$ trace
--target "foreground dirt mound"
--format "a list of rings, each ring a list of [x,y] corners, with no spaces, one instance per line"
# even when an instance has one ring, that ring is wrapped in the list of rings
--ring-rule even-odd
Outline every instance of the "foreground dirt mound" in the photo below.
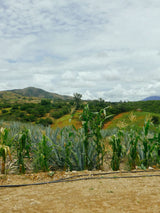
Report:
[[[52,213],[57,213],[62,212],[68,213],[72,212],[76,213],[101,212],[141,212],[152,212],[156,213],[160,212],[160,171],[142,172],[143,171],[128,173],[119,172],[117,173],[96,171],[94,172],[85,171],[83,172],[56,172],[55,174],[51,173],[44,173],[21,175],[16,175],[0,176],[1,185],[24,184],[30,184],[34,183],[55,181],[64,178],[69,178],[70,182],[61,182],[41,185],[37,185],[8,188],[0,188],[0,212],[4,212],[8,213],[13,212],[31,212],[37,213],[41,212]],[[75,179],[75,181],[71,180]]]

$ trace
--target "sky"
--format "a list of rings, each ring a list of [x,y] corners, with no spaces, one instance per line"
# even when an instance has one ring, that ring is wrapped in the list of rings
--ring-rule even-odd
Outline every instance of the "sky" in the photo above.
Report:
[[[57,93],[63,95],[72,95],[76,93],[82,94],[82,99],[97,99],[101,98],[107,101],[137,101],[153,95],[160,95],[160,0],[47,0],[0,0],[0,90],[20,89],[31,86],[43,89],[47,91]]]

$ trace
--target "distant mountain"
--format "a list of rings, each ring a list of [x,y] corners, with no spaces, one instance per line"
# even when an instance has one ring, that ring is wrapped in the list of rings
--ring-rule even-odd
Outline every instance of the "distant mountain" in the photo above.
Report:
[[[160,96],[151,96],[147,97],[144,99],[143,100],[143,101],[156,100],[160,100]]]
[[[42,89],[37,88],[33,87],[28,87],[23,89],[19,89],[7,90],[6,92],[10,92],[20,95],[28,97],[32,97],[43,98],[55,99],[68,100],[73,98],[74,97],[64,95],[60,95],[55,93],[48,92]],[[5,91],[3,91],[4,94]]]

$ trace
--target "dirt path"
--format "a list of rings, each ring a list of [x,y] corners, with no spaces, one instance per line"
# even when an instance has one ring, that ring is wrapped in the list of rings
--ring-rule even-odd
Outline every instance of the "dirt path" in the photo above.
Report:
[[[139,212],[152,213],[150,212],[159,213],[160,211],[160,177],[121,178],[113,179],[105,179],[102,177],[121,177],[128,174],[113,174],[105,176],[100,175],[101,179],[91,180],[87,180],[64,183],[57,183],[34,186],[29,186],[14,188],[0,188],[0,212],[3,213],[21,212],[26,213],[53,213],[90,213],[105,212],[109,213],[116,212]],[[10,175],[3,179],[1,175],[1,185],[6,184],[29,183],[53,180],[59,178],[61,174],[56,174],[55,177],[49,177],[43,173],[42,174],[18,176],[19,175]],[[63,173],[61,177],[68,177],[68,173]],[[160,174],[160,172],[154,172],[148,174]],[[73,175],[81,174],[83,173],[74,173]],[[146,175],[144,173],[137,175]],[[131,177],[136,174],[130,174]],[[87,172],[85,174],[92,174]]]

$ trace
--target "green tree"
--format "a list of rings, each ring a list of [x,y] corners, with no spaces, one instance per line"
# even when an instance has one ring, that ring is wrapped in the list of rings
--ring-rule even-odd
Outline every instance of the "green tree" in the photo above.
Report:
[[[82,95],[78,93],[74,93],[73,96],[74,94],[74,99],[76,107],[76,109],[79,109],[81,101]]]
[[[51,105],[51,100],[49,99],[42,99],[41,101],[41,105]]]
[[[51,118],[48,117],[44,119],[42,117],[37,123],[41,124],[45,126],[48,126],[52,124],[53,122]]]

